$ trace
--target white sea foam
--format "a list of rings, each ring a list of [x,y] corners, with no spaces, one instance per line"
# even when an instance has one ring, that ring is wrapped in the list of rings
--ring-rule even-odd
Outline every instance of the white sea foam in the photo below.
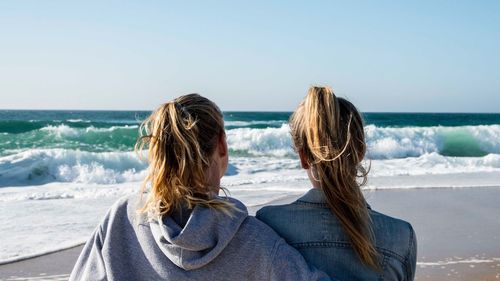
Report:
[[[371,159],[386,159],[416,157],[428,154],[435,153],[453,156],[483,156],[487,154],[500,154],[500,125],[450,127],[414,127],[392,128],[377,127],[372,124],[365,127],[368,152],[367,156]],[[255,156],[265,155],[279,157],[285,157],[294,156],[293,147],[290,137],[290,129],[287,123],[278,128],[240,128],[228,130],[227,134],[229,147],[233,150]]]
[[[293,151],[289,131],[289,127],[287,124],[283,124],[280,128],[266,128],[262,129],[240,128],[226,131],[229,148],[235,151],[240,151],[248,153],[255,156],[261,156],[265,155],[270,156],[281,157],[293,155]]]
[[[225,126],[245,127],[249,126],[258,125],[272,125],[279,126],[285,123],[286,123],[286,121],[280,120],[256,120],[252,121],[225,121]]]
[[[62,137],[69,136],[74,137],[79,135],[79,130],[75,128],[70,127],[67,125],[64,124],[56,126],[49,125],[40,129],[40,131],[43,131],[54,135],[60,138]]]
[[[103,128],[98,128],[91,126],[84,128],[74,128],[69,126],[65,124],[55,126],[49,125],[40,129],[40,131],[46,132],[55,135],[59,137],[75,137],[91,132],[111,132],[116,130],[125,129],[136,129],[140,126],[134,125],[114,126]]]
[[[485,154],[492,153],[500,154],[500,125],[478,126],[446,127],[414,127],[392,128],[383,128],[372,125],[365,126],[368,151],[368,156],[373,159],[386,159],[397,158],[416,157],[434,152],[439,153],[446,149],[476,149],[484,151]]]
[[[483,156],[489,154],[500,154],[500,125],[469,126],[455,127],[408,127],[396,128],[378,127],[374,125],[369,125],[365,127],[367,146],[367,157],[371,159],[387,159],[417,157],[427,154],[436,153],[447,156]],[[290,129],[288,124],[280,123],[281,127],[273,128],[242,128],[230,129],[226,131],[229,148],[238,155],[285,157],[295,157],[290,136]],[[89,133],[105,134],[119,130],[137,130],[137,125],[114,126],[106,128],[97,128],[92,126],[85,128],[74,128],[63,124],[56,126],[49,125],[39,130],[63,139],[69,139],[76,142],[82,137],[88,138]],[[253,122],[233,121],[248,124]]]
[[[373,176],[401,176],[432,175],[447,174],[466,173],[489,172],[500,172],[500,154],[490,154],[484,157],[449,157],[440,155],[436,153],[428,153],[420,156],[400,159],[374,160],[365,162],[365,166],[371,166],[370,174]]]
[[[463,259],[450,259],[442,261],[430,262],[417,262],[417,265],[421,267],[434,266],[444,266],[448,265],[465,264],[469,264],[469,265],[473,264],[492,263],[496,263],[500,261],[500,258],[481,258],[471,257],[473,258]]]
[[[90,196],[79,198],[71,198],[52,200],[43,200],[3,201],[0,205],[0,232],[2,239],[0,246],[0,263],[9,260],[15,260],[23,257],[35,255],[73,246],[86,241],[89,236],[109,207],[119,197],[124,195],[128,191],[126,186],[122,184],[119,193],[113,195],[108,193],[108,196]],[[48,193],[52,190],[57,193],[61,189],[71,193],[70,189],[87,188],[82,186],[78,187],[77,184],[66,184],[54,183],[39,188]],[[12,190],[5,191],[0,188],[0,196],[7,192],[11,193],[24,192]],[[107,188],[114,189],[113,185]]]
[[[68,119],[65,121],[72,123],[88,123],[92,122],[90,120],[76,119]]]
[[[146,167],[146,163],[140,161],[134,152],[105,152],[99,153],[74,150],[60,149],[34,149],[7,156],[0,158],[0,186],[36,185],[51,182],[68,182],[87,183],[110,184],[124,182],[134,181],[143,177],[142,172]]]
[[[86,133],[91,132],[110,132],[114,131],[119,130],[136,129],[140,127],[137,125],[125,125],[123,126],[113,126],[105,128],[97,128],[93,126],[92,126],[85,128],[85,131]]]
[[[53,182],[67,182],[97,184],[109,184],[139,181],[145,176],[146,163],[140,160],[134,152],[90,152],[62,149],[36,149],[11,154],[0,158],[0,187],[38,185]],[[364,165],[370,168],[370,177],[379,177],[440,175],[464,173],[500,173],[500,154],[490,154],[484,157],[449,157],[440,155],[436,153],[428,153],[420,156],[400,159],[374,160],[366,160]],[[228,176],[243,175],[242,179],[229,182],[231,186],[253,183],[262,183],[282,181],[301,181],[305,176],[288,176],[288,172],[296,173],[302,171],[297,157],[289,158],[265,157],[230,157],[230,166],[226,174]]]

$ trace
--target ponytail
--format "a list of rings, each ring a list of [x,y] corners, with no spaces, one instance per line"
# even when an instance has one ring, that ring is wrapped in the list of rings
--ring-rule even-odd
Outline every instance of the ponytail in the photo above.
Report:
[[[234,206],[228,201],[222,200],[211,195],[210,190],[221,187],[207,187],[205,172],[210,164],[210,157],[215,150],[220,137],[224,137],[224,127],[222,114],[217,106],[209,100],[197,94],[191,94],[176,98],[174,101],[163,104],[142,123],[140,129],[140,136],[135,148],[136,152],[141,152],[146,146],[148,150],[149,171],[142,185],[143,193],[150,185],[150,193],[142,212],[151,212],[157,215],[168,215],[175,209],[184,204],[189,208],[199,205],[220,209],[229,215]]]
[[[311,87],[306,97],[291,117],[290,122],[292,136],[296,150],[301,152],[312,170],[312,174],[319,183],[331,211],[339,220],[350,241],[355,252],[364,264],[378,270],[379,266],[368,209],[360,187],[366,182],[367,171],[361,166],[366,150],[362,118],[356,108],[349,101],[335,96],[331,88],[327,87]],[[363,178],[360,184],[358,178]]]

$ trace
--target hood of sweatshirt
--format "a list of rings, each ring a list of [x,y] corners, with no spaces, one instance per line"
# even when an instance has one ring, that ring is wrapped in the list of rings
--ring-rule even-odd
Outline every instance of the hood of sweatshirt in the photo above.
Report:
[[[229,243],[237,232],[240,226],[248,215],[246,207],[239,201],[232,198],[227,198],[234,206],[241,211],[234,211],[231,216],[227,215],[220,211],[200,206],[196,206],[191,210],[183,210],[176,215],[165,217],[161,219],[150,221],[150,226],[154,239],[161,250],[174,264],[186,270],[190,270],[197,269],[204,266],[209,263],[219,255]],[[182,220],[183,214],[186,219]]]

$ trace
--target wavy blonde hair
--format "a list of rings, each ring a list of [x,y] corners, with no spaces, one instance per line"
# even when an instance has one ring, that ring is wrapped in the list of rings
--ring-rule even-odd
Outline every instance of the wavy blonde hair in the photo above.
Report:
[[[311,169],[313,177],[318,181],[333,214],[337,217],[350,240],[354,250],[363,263],[377,270],[380,269],[374,242],[371,220],[368,211],[366,202],[361,190],[361,186],[366,183],[367,171],[361,164],[366,152],[363,123],[361,115],[352,103],[342,98],[337,98],[330,87],[314,87],[310,88],[307,95],[290,118],[291,131],[295,149],[303,155]]]
[[[235,208],[233,204],[222,198],[214,196],[210,191],[221,187],[207,186],[206,177],[206,171],[210,164],[210,158],[216,149],[219,138],[225,137],[223,116],[217,105],[208,99],[197,94],[188,94],[177,98],[162,105],[147,118],[140,126],[140,135],[134,150],[140,154],[147,146],[149,164],[148,173],[141,188],[143,193],[149,188],[149,195],[141,212],[146,212],[158,216],[169,215],[172,211],[185,205],[190,209],[196,205],[200,205],[221,210],[230,215]]]

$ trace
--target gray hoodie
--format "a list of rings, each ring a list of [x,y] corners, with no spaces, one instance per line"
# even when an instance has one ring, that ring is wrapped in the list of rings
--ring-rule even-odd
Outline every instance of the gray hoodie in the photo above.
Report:
[[[228,216],[219,211],[198,206],[191,210],[183,210],[159,220],[148,220],[145,215],[139,215],[137,211],[140,206],[139,196],[135,195],[120,199],[111,208],[86,244],[70,276],[70,280],[330,280],[325,274],[308,266],[302,256],[266,225],[248,214],[245,205],[234,199],[230,199],[242,212],[235,212],[233,217]]]

